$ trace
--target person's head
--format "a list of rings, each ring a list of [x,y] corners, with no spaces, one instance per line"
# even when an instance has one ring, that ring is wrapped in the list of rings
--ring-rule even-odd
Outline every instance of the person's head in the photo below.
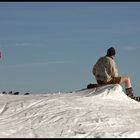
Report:
[[[114,56],[115,56],[116,53],[115,48],[111,47],[107,50],[107,56],[111,56],[109,57]]]

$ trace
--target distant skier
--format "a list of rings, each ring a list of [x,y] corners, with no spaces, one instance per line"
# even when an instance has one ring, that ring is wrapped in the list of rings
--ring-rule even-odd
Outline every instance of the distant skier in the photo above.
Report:
[[[134,97],[133,87],[132,89],[132,87],[130,78],[127,76],[118,76],[118,69],[115,61],[115,57],[116,53],[115,48],[111,47],[107,50],[107,54],[104,56],[99,58],[96,63],[93,67],[92,72],[96,79],[98,85],[99,84],[125,84],[125,87],[126,95],[138,101],[140,101],[140,97]]]

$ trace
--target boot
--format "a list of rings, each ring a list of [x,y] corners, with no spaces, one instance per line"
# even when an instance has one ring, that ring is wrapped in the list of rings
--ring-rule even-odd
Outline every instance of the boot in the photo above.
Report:
[[[133,97],[133,99],[139,102],[140,102],[140,97]]]
[[[139,102],[140,102],[140,97],[138,97],[134,96],[134,92],[132,86],[131,88],[127,88],[125,89],[126,91],[126,95],[131,98]]]
[[[125,89],[126,93],[127,96],[131,98],[134,98],[134,94],[132,86],[131,88],[127,88]]]

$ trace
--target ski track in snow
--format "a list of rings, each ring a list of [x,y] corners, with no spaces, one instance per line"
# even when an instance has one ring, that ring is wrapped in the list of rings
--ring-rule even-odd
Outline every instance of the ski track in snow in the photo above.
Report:
[[[74,92],[70,93],[53,94],[37,95],[2,95],[0,98],[0,137],[3,138],[103,138],[107,137],[112,138],[126,138],[133,137],[140,138],[140,103],[133,100],[126,96],[122,89],[118,84],[109,86],[81,91]]]

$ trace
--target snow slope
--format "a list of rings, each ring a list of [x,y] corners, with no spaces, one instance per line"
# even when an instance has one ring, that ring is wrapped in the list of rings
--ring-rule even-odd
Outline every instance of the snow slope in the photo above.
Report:
[[[74,92],[70,93],[56,93],[52,94],[48,93],[46,94],[14,95],[10,95],[0,94],[0,138],[107,138],[140,138],[140,103],[133,100],[126,96],[122,89],[121,85],[115,84],[117,85],[110,85],[102,87],[96,89],[92,89],[81,91]]]

